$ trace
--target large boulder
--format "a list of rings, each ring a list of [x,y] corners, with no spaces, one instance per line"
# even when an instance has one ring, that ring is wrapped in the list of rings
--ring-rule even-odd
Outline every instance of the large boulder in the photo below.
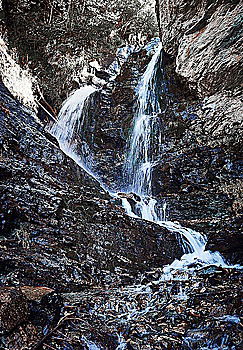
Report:
[[[0,345],[1,349],[14,349],[18,350],[27,349],[39,349],[46,338],[50,335],[52,331],[57,325],[61,318],[60,313],[62,305],[62,298],[49,288],[37,286],[23,286],[21,287],[6,287],[0,288]]]

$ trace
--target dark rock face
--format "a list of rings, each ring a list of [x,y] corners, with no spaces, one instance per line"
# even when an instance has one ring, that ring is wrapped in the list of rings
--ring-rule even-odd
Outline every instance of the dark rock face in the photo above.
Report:
[[[177,273],[167,280],[159,280],[163,272],[159,267],[180,257],[182,253],[175,235],[156,225],[127,217],[117,201],[111,198],[102,188],[70,159],[63,154],[56,143],[30,111],[14,100],[4,86],[0,84],[0,204],[1,254],[0,258],[1,284],[8,286],[0,289],[0,347],[4,349],[59,349],[78,350],[88,348],[95,344],[105,349],[116,349],[122,336],[128,349],[182,349],[219,348],[240,349],[242,341],[242,326],[240,297],[242,281],[240,271],[209,266],[198,268],[193,272]],[[160,204],[167,202],[170,218],[208,235],[208,249],[219,251],[232,262],[242,262],[241,230],[242,220],[242,144],[240,111],[239,68],[240,63],[238,14],[241,8],[238,1],[179,1],[167,2],[157,0],[157,6],[162,40],[164,45],[163,60],[164,71],[161,83],[167,86],[160,98],[164,112],[159,115],[159,122],[164,137],[153,176],[153,191]],[[121,177],[127,138],[135,106],[134,88],[148,61],[142,50],[130,58],[115,81],[107,84],[99,94],[95,94],[90,102],[90,113],[87,118],[85,139],[94,152],[98,174],[105,179],[106,184],[118,187]],[[141,289],[124,285],[143,283]]]
[[[240,27],[234,24],[241,10],[241,5],[236,2],[227,2],[205,3],[195,1],[194,5],[178,1],[170,5],[157,1],[157,10],[161,25],[161,33],[164,49],[162,57],[161,95],[160,99],[163,112],[159,117],[159,125],[162,135],[162,144],[159,151],[154,149],[157,153],[158,165],[154,167],[153,178],[153,194],[162,205],[166,200],[168,210],[167,215],[173,220],[179,221],[184,225],[200,231],[208,236],[208,249],[221,251],[226,259],[232,262],[242,262],[242,242],[241,227],[243,205],[241,196],[242,186],[242,105],[240,87],[239,65],[241,61],[235,59],[236,52],[240,58]],[[109,82],[94,98],[90,114],[86,121],[86,141],[91,147],[95,159],[96,171],[110,188],[120,191],[119,184],[124,183],[123,170],[128,136],[133,124],[133,118],[136,105],[135,87],[149,60],[144,49],[135,54],[131,55],[115,81]],[[227,45],[223,44],[228,36],[232,36]],[[188,42],[190,53],[185,54],[189,49],[185,46]],[[221,14],[227,13],[227,18]]]
[[[176,257],[180,257],[182,253],[175,235],[153,224],[129,218],[114,200],[100,187],[98,183],[61,152],[53,138],[46,133],[30,111],[14,100],[1,84],[1,106],[5,106],[1,113],[1,250],[1,283],[8,285],[19,283],[29,285],[42,285],[61,290],[80,290],[86,286],[104,284],[121,283],[126,280],[131,281],[135,275],[152,267],[171,262]]]
[[[211,240],[208,247],[214,250],[219,250],[223,253],[225,257],[233,261],[241,261],[242,242],[241,233],[241,209],[242,205],[240,197],[242,164],[240,152],[235,153],[222,147],[214,147],[204,146],[198,143],[194,138],[190,126],[180,138],[174,139],[169,136],[165,137],[165,146],[168,150],[161,157],[160,165],[155,168],[153,175],[154,192],[162,203],[166,201],[168,205],[168,214],[171,219],[180,221],[184,225],[206,233]],[[238,243],[232,245],[233,240]]]
[[[232,262],[239,262],[243,260],[241,254],[242,248],[241,223],[242,201],[241,197],[242,181],[242,157],[239,112],[240,96],[234,97],[228,92],[213,95],[203,100],[197,89],[191,89],[188,81],[177,73],[174,58],[163,52],[162,59],[163,70],[159,88],[162,92],[160,98],[163,113],[158,116],[158,122],[162,137],[162,143],[159,150],[155,149],[158,164],[154,167],[152,184],[154,195],[162,205],[167,202],[167,216],[172,220],[181,222],[185,226],[195,229],[207,235],[209,239],[208,249],[221,251],[226,259]],[[133,122],[136,105],[136,98],[134,90],[149,61],[144,49],[131,55],[115,81],[110,82],[90,100],[89,112],[86,117],[84,138],[90,147],[95,159],[95,166],[93,170],[101,177],[108,187],[121,191],[120,184],[125,182],[123,168],[126,152],[126,145]],[[228,99],[223,98],[226,94]]]
[[[242,62],[241,50],[242,38],[241,17],[243,8],[241,1],[231,1],[223,0],[213,1],[209,0],[203,1],[196,0],[190,1],[177,0],[169,5],[163,1],[157,0],[157,7],[163,46],[166,52],[176,58],[176,69],[177,73],[186,78],[192,85],[196,86],[197,91],[203,96],[208,96],[224,90],[233,90],[241,85],[242,77],[242,72],[241,68]]]
[[[91,95],[85,106],[82,117],[83,123],[82,130],[78,130],[78,139],[75,141],[81,145],[84,141],[87,145],[93,160],[88,165],[97,176],[101,178],[103,182],[109,189],[117,192],[123,190],[123,185],[124,181],[123,174],[123,167],[127,149],[127,142],[132,126],[136,102],[135,88],[150,59],[146,54],[146,50],[142,49],[131,54],[128,59],[121,68],[120,74],[114,79],[107,80],[103,88]],[[80,147],[77,147],[78,152]]]
[[[161,116],[164,133],[164,152],[161,156],[160,165],[154,170],[154,192],[162,201],[166,200],[169,204],[169,213],[172,220],[178,220],[186,226],[190,226],[207,234],[209,239],[208,247],[222,252],[226,258],[232,261],[242,261],[242,237],[241,233],[242,209],[243,205],[241,196],[242,186],[242,96],[240,88],[242,68],[241,47],[242,41],[239,20],[243,5],[237,1],[199,1],[187,2],[178,0],[170,4],[158,0],[156,8],[160,26],[161,38],[165,52],[164,60],[165,78],[167,82],[172,102],[168,111]]]

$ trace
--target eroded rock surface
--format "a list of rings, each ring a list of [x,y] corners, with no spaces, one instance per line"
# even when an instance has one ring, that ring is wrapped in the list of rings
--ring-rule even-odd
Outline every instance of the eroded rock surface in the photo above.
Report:
[[[243,127],[242,116],[242,39],[240,21],[243,9],[240,1],[182,1],[178,0],[170,3],[158,0],[156,8],[160,26],[161,38],[165,52],[165,74],[172,97],[173,102],[168,113],[161,116],[165,130],[165,152],[161,157],[160,165],[154,171],[154,189],[158,197],[165,195],[169,204],[169,213],[171,218],[183,221],[185,225],[193,227],[209,235],[208,247],[222,251],[229,260],[234,261],[241,260],[242,243],[241,229],[242,213],[242,198],[240,194],[242,190],[242,131]],[[237,242],[238,250],[235,244],[231,245],[233,241]]]
[[[1,282],[7,285],[19,282],[29,285],[42,285],[52,288],[74,290],[90,285],[107,284],[132,279],[138,272],[173,261],[174,257],[180,257],[182,252],[175,235],[150,223],[129,218],[119,206],[118,202],[110,197],[95,180],[90,177],[60,150],[56,142],[43,128],[30,111],[14,100],[5,88],[1,84],[1,228]]]
[[[175,60],[163,51],[159,83],[160,97],[162,113],[157,117],[159,127],[161,131],[161,145],[157,139],[153,147],[153,151],[156,156],[157,163],[154,167],[152,184],[153,194],[162,206],[167,203],[167,218],[180,222],[185,226],[198,230],[209,237],[208,248],[221,251],[226,259],[232,262],[242,262],[242,240],[241,236],[242,208],[242,171],[241,96],[240,92],[225,91],[203,98],[199,96],[199,92],[190,89],[189,82],[183,79],[175,72]],[[136,105],[136,98],[135,89],[144,70],[149,61],[150,57],[146,55],[146,50],[141,50],[130,56],[122,68],[120,73],[114,81],[108,83],[91,99],[89,111],[85,117],[85,127],[81,134],[94,156],[93,169],[102,179],[108,187],[118,190],[126,189],[126,180],[124,176],[124,168],[129,136],[131,132]]]
[[[202,96],[208,96],[226,89],[232,90],[240,85],[242,81],[242,39],[241,19],[243,8],[241,1],[231,1],[223,0],[213,1],[209,0],[201,1],[196,0],[190,1],[185,1],[177,0],[170,4],[163,1],[158,0],[157,5],[162,41],[165,51],[176,59],[176,72],[187,79],[191,85],[195,87]]]
[[[113,199],[91,178],[71,160],[62,153],[54,140],[30,111],[14,100],[2,84],[0,90],[0,161],[1,283],[9,287],[0,289],[0,311],[1,345],[3,349],[60,349],[76,350],[99,346],[103,349],[115,349],[126,344],[127,349],[187,349],[219,348],[240,349],[242,344],[241,271],[209,266],[186,272],[164,277],[161,266],[172,261],[182,253],[175,235],[153,224],[127,217],[119,206],[118,200]],[[153,175],[153,191],[161,206],[166,201],[169,218],[208,235],[208,248],[219,251],[231,262],[242,262],[241,230],[242,220],[242,156],[240,70],[240,27],[237,20],[242,7],[238,1],[179,1],[167,2],[157,0],[157,7],[164,50],[161,83],[165,88],[161,94],[162,113],[158,116],[163,135],[163,143]],[[128,134],[135,108],[134,89],[149,60],[142,50],[138,55],[132,55],[115,81],[107,84],[93,102],[90,118],[95,115],[95,126],[87,119],[87,137],[92,136],[92,147],[108,184],[120,175]]]
[[[113,350],[120,346],[131,350],[164,349],[186,350],[191,349],[219,348],[223,346],[227,349],[240,349],[243,333],[240,301],[241,287],[241,273],[211,266],[199,269],[196,273],[174,273],[173,278],[165,280],[158,280],[163,274],[160,269],[154,270],[143,276],[142,285],[119,289],[115,288],[103,290],[97,289],[79,293],[65,293],[61,295],[65,303],[61,314],[65,320],[56,331],[47,338],[43,345],[43,349],[47,350],[50,346],[54,349],[65,347],[76,350],[90,346]],[[62,337],[57,336],[62,333]]]

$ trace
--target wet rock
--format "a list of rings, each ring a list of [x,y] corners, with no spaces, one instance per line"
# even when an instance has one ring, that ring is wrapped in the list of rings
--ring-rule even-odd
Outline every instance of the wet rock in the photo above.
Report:
[[[190,83],[189,79],[177,72],[176,59],[164,51],[161,57],[162,68],[159,72],[158,89],[160,96],[161,112],[157,117],[157,126],[161,133],[161,145],[155,139],[153,150],[155,162],[152,175],[152,186],[153,194],[159,202],[159,206],[163,211],[166,203],[166,218],[175,221],[179,221],[182,225],[195,229],[208,236],[208,247],[212,250],[219,250],[227,260],[233,263],[243,261],[240,252],[242,248],[242,236],[240,230],[241,211],[243,206],[241,194],[242,188],[242,152],[241,147],[242,141],[241,100],[239,88],[225,91],[225,86],[221,84],[221,89],[210,96],[202,94],[197,86]],[[149,60],[145,50],[138,50],[129,57],[115,81],[110,82],[90,100],[89,111],[85,117],[85,126],[82,132],[86,144],[94,158],[92,170],[100,177],[107,187],[116,192],[122,189],[121,185],[127,181],[124,169],[128,140],[133,121],[136,104],[135,88]],[[174,5],[177,11],[184,11],[189,5],[185,3],[185,8]],[[137,199],[127,198],[133,209]],[[215,12],[214,18],[218,19],[219,13]],[[216,10],[213,4],[210,11]],[[185,17],[179,20],[184,23]],[[165,6],[160,14],[162,17]]]
[[[240,271],[221,269],[220,273],[209,266],[210,276],[188,270],[183,275],[181,271],[176,271],[167,279],[162,270],[155,269],[146,274],[155,280],[148,283],[144,281],[140,284],[119,289],[115,288],[97,289],[76,293],[66,293],[62,294],[65,303],[64,314],[72,313],[72,320],[61,327],[62,338],[59,343],[54,334],[47,340],[45,350],[51,345],[55,350],[61,345],[67,344],[75,349],[86,343],[97,347],[114,350],[118,345],[133,349],[168,349],[185,350],[219,346],[223,343],[225,347],[240,347],[242,339],[242,332],[240,302],[240,286],[242,275]],[[214,283],[216,278],[219,283]]]
[[[180,258],[182,251],[175,235],[151,223],[129,218],[121,207],[116,205],[113,200],[100,186],[97,181],[89,176],[61,151],[53,138],[43,128],[30,111],[14,100],[5,88],[1,85],[1,98],[10,111],[10,115],[1,114],[1,131],[5,146],[0,163],[13,175],[4,177],[1,183],[1,243],[2,253],[0,258],[1,264],[1,283],[7,285],[18,283],[26,285],[38,285],[60,290],[79,290],[92,285],[123,283],[139,273],[153,267],[172,262],[175,256]],[[117,268],[123,271],[117,274]]]
[[[203,2],[195,0],[191,2],[177,0],[170,5],[158,0],[156,8],[161,32],[161,38],[165,52],[164,61],[164,73],[171,96],[171,102],[167,109],[166,114],[161,116],[163,121],[164,139],[163,151],[153,174],[154,192],[160,200],[162,205],[166,200],[167,204],[168,214],[172,220],[178,220],[186,226],[191,227],[208,235],[209,241],[208,247],[213,250],[218,250],[231,262],[242,261],[239,252],[242,248],[242,241],[241,228],[239,223],[242,219],[241,215],[242,199],[239,194],[242,189],[241,169],[242,157],[242,131],[241,74],[241,29],[239,25],[239,20],[242,10],[242,4],[238,1],[229,2],[222,0],[214,2],[208,1]],[[179,120],[183,126],[179,134],[177,131]],[[169,128],[173,124],[174,135]]]
[[[39,301],[44,297],[49,294],[54,292],[54,290],[46,287],[41,287],[25,286],[20,287],[20,288],[22,292],[29,301],[32,300]]]
[[[79,130],[77,153],[82,153],[84,149],[88,149],[87,154],[92,160],[88,166],[92,165],[92,171],[101,178],[103,183],[111,190],[116,192],[122,190],[122,183],[125,182],[123,165],[127,149],[127,142],[133,118],[136,98],[134,89],[137,84],[146,65],[150,59],[146,54],[146,50],[142,49],[130,54],[126,62],[122,65],[121,70],[117,77],[108,81],[97,93],[93,94],[89,100],[83,113],[84,113],[82,130]]]
[[[121,198],[125,198],[129,200],[130,199],[138,202],[142,200],[141,199],[137,194],[133,193],[124,193],[120,192],[122,193],[117,193],[117,195]]]

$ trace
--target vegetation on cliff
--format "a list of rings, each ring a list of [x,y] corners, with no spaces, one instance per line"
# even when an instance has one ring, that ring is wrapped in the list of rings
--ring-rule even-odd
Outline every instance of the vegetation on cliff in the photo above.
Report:
[[[2,16],[4,25],[9,42],[10,49],[17,48],[20,66],[29,67],[37,79],[46,100],[55,108],[59,108],[62,102],[68,95],[73,88],[77,88],[82,82],[82,70],[89,61],[98,60],[101,65],[109,65],[114,58],[117,47],[130,43],[138,44],[145,41],[154,36],[157,30],[155,16],[151,10],[153,3],[141,0],[130,1],[126,0],[101,1],[91,0],[63,0],[59,1],[53,0],[35,0],[31,1],[21,0],[3,0]]]

